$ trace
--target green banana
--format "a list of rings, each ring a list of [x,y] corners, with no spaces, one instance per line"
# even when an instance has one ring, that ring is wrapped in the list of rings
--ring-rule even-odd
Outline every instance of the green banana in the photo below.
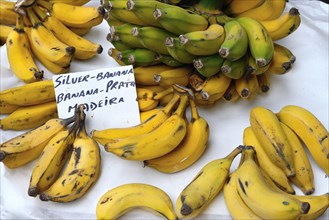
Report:
[[[179,38],[178,37],[172,38],[174,37],[167,37],[165,41],[165,44],[170,55],[175,59],[182,63],[191,64],[196,57],[197,56],[193,55],[186,51],[186,50],[183,45],[179,42]]]
[[[237,60],[233,61],[226,59],[223,64],[221,68],[222,73],[228,77],[232,78],[233,79],[238,79],[242,77],[245,74],[247,65],[247,57],[246,55]]]
[[[213,55],[207,56],[201,56],[196,59],[193,60],[193,64],[197,71],[203,76],[208,78],[209,77],[216,74],[216,73],[220,72],[220,71],[225,59],[223,58],[222,58],[218,53]]]
[[[111,42],[115,40],[119,40],[126,44],[128,46],[132,48],[145,48],[140,42],[138,38],[132,34],[132,31],[134,27],[138,27],[138,26],[128,23],[123,24],[118,26],[111,26],[110,28]]]

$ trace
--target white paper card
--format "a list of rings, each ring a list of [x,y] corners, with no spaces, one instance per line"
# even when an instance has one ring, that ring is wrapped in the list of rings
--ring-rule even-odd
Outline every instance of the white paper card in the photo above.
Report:
[[[73,115],[76,107],[80,104],[85,104],[86,121],[87,127],[92,130],[119,127],[128,127],[140,123],[139,110],[137,98],[136,87],[133,69],[134,68],[130,65],[110,68],[100,69],[89,71],[77,72],[53,76],[54,85],[59,118],[67,118]]]

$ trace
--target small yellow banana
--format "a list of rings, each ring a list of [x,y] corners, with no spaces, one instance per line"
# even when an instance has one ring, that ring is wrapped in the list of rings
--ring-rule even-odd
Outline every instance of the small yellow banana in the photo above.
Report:
[[[126,138],[109,140],[111,141],[105,145],[105,150],[118,156],[124,159],[129,160],[148,160],[162,156],[168,153],[177,147],[184,137],[186,133],[186,123],[183,116],[188,102],[188,98],[187,95],[182,95],[180,99],[180,103],[174,113],[167,119],[155,129],[148,133],[144,134],[131,136]]]
[[[322,168],[327,175],[329,175],[329,135],[328,131],[321,122],[314,114],[305,108],[300,106],[294,105],[287,105],[280,110],[277,115],[280,121],[292,129],[304,143],[308,149],[316,163]]]
[[[14,27],[12,26],[0,24],[0,46],[1,46],[5,44],[9,34],[13,29]]]
[[[166,88],[170,87],[174,84],[178,84],[182,86],[187,86],[189,83],[189,76],[193,71],[193,69],[191,65],[185,65],[183,66],[162,71],[154,75],[154,79],[158,84],[159,85]]]
[[[167,173],[171,173],[178,172],[190,166],[200,158],[205,150],[206,150],[209,136],[209,125],[205,119],[199,115],[197,107],[194,100],[190,100],[191,118],[188,124],[187,132],[184,138],[180,144],[172,151],[165,155],[161,157],[150,160],[143,161],[145,166],[151,167],[161,172]]]
[[[59,2],[68,4],[73,5],[81,6],[89,2],[91,0],[50,0],[51,3],[57,3]]]
[[[131,210],[140,208],[145,209],[159,216],[163,217],[167,219],[177,219],[173,206],[172,202],[169,196],[163,190],[159,188],[149,184],[139,183],[127,183],[129,184],[120,185],[107,191],[99,200],[96,207],[96,217],[98,220],[113,219],[117,219],[126,213]]]
[[[141,66],[134,68],[134,74],[135,80],[137,85],[147,86],[154,85],[158,85],[158,83],[154,80],[154,76],[159,73],[166,70],[171,70],[175,68],[168,66],[164,64],[156,64],[158,65],[146,66]]]
[[[262,4],[263,4],[265,0],[252,0],[248,1],[240,0],[234,0],[224,7],[224,11],[226,15],[232,16],[243,13],[244,12],[258,7]]]
[[[16,24],[16,20],[18,16],[16,12],[14,10],[15,2],[11,1],[1,0],[0,9],[0,24],[3,25],[14,25]]]
[[[275,42],[274,47],[273,57],[268,69],[264,72],[271,74],[281,75],[286,73],[291,70],[293,62],[295,62],[295,57],[288,48],[282,45],[276,43]]]
[[[74,121],[74,116],[66,119],[51,119],[44,124],[37,128],[26,132],[18,136],[12,138],[6,141],[0,145],[0,159],[6,166],[10,168],[14,168],[22,166],[34,160],[39,156],[46,145],[53,136],[59,132],[65,129],[68,125]]]
[[[213,160],[207,163],[197,174],[194,178],[182,191],[179,195],[176,201],[176,210],[178,217],[183,218],[193,218],[199,215],[207,206],[219,193],[222,189],[229,175],[230,167],[235,157],[242,151],[242,147],[236,147],[233,151],[223,158]]]
[[[252,129],[264,150],[274,164],[279,167],[285,172],[288,177],[296,175],[293,162],[293,152],[289,142],[281,126],[280,122],[275,113],[268,109],[262,106],[258,106],[251,109],[250,114],[250,122]]]
[[[57,105],[55,101],[51,101],[53,102],[49,102],[36,105],[28,106],[22,106],[18,108],[10,114],[4,118],[0,119],[0,129],[5,130],[23,130],[32,129],[40,126],[49,120],[58,117],[57,109]]]

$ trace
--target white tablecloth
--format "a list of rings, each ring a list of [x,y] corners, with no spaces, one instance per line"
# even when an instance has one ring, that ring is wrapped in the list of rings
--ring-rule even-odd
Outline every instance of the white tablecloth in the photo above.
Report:
[[[209,108],[200,108],[200,114],[207,119],[210,125],[211,134],[208,148],[204,155],[192,166],[185,170],[175,174],[162,174],[151,168],[143,167],[142,162],[127,161],[119,158],[102,150],[102,173],[96,185],[82,198],[74,202],[63,204],[48,202],[43,202],[37,198],[29,197],[27,193],[30,177],[34,162],[20,168],[12,170],[8,169],[1,163],[0,167],[1,189],[0,195],[1,213],[1,219],[95,219],[95,207],[100,197],[108,190],[122,184],[134,182],[148,183],[159,187],[168,193],[174,203],[182,190],[206,163],[225,156],[235,147],[242,144],[242,137],[243,129],[249,125],[249,112],[252,107],[262,105],[276,112],[286,105],[291,104],[303,106],[315,114],[324,124],[328,129],[328,93],[329,75],[328,58],[328,35],[328,5],[318,1],[296,0],[290,0],[286,7],[286,11],[293,6],[300,10],[302,22],[297,31],[290,36],[277,42],[288,47],[296,55],[297,60],[290,72],[285,75],[271,77],[271,88],[268,94],[259,94],[254,101],[246,101],[240,100],[235,103],[228,103],[221,101]],[[94,59],[87,61],[72,61],[71,72],[118,66],[106,53],[111,44],[105,39],[109,29],[105,21],[86,35],[87,38],[102,44],[105,51]],[[198,219],[231,219],[221,192],[220,193]],[[1,46],[1,90],[22,84],[13,75],[10,71],[6,55],[6,48]],[[329,191],[329,180],[311,158],[315,176],[315,196]],[[147,211],[140,210],[133,210],[125,215],[122,219],[159,219]],[[21,132],[1,131],[1,143]],[[231,170],[235,169],[239,161],[237,156],[232,165]],[[328,211],[320,219],[329,219]],[[98,5],[99,1],[95,0],[88,4],[92,5]],[[46,72],[45,76],[50,79],[53,74]],[[296,187],[297,194],[303,194]]]

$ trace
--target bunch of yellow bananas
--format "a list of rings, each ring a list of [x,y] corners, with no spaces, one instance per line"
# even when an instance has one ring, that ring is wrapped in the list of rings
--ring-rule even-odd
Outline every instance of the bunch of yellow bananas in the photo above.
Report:
[[[68,72],[73,59],[78,59],[83,60],[90,59],[103,51],[102,46],[87,39],[83,35],[90,31],[91,28],[99,24],[103,21],[105,10],[101,7],[83,6],[88,0],[75,1],[71,0],[54,0],[50,1],[44,0],[20,0],[16,2],[1,1],[1,12],[0,25],[8,25],[5,27],[1,26],[1,43],[5,43],[7,50],[7,56],[12,71],[23,82],[28,83],[42,80],[43,76],[43,70],[40,70],[35,61],[37,58],[51,73],[58,74]]]
[[[139,161],[143,161],[144,165],[165,173],[172,173],[180,171],[190,166],[200,158],[207,147],[207,143],[209,138],[209,126],[205,118],[200,116],[192,94],[185,88],[181,87],[177,88],[175,86],[173,94],[164,107],[155,108],[151,110],[143,112],[142,117],[142,122],[135,126],[120,128],[111,128],[100,130],[96,130],[92,131],[92,138],[104,146],[105,150],[123,159]],[[190,108],[191,116],[187,120],[186,111],[188,105]]]
[[[77,109],[72,117],[65,119],[51,119],[40,126],[4,142],[0,146],[0,160],[7,167],[12,169],[23,166],[33,160],[37,160],[32,171],[27,195],[35,197],[39,194],[42,201],[67,202],[81,198],[96,182],[100,174],[101,159],[99,145],[86,133],[85,122],[85,115],[82,104]]]
[[[195,90],[198,104],[212,104],[222,97],[226,100],[249,99],[259,92],[267,92],[269,88],[269,74],[283,74],[289,71],[296,59],[293,53],[286,47],[275,42],[293,33],[299,26],[301,22],[299,12],[295,7],[284,13],[286,0],[257,0],[247,1],[235,0],[219,2],[215,0],[185,1],[171,1],[167,2],[152,0],[104,0],[101,5],[107,10],[105,18],[110,26],[110,31],[106,37],[115,48],[110,48],[109,53],[119,64],[124,65],[130,64],[136,67],[153,67],[165,65],[174,68],[189,66],[192,70],[193,79],[198,78],[197,85],[193,84],[193,80],[188,83]],[[241,13],[252,9],[260,12]],[[202,80],[205,88],[198,86]],[[137,80],[137,85],[146,85],[146,83],[140,84]],[[145,77],[149,77],[149,73],[145,73]],[[140,78],[144,77],[141,73]]]

